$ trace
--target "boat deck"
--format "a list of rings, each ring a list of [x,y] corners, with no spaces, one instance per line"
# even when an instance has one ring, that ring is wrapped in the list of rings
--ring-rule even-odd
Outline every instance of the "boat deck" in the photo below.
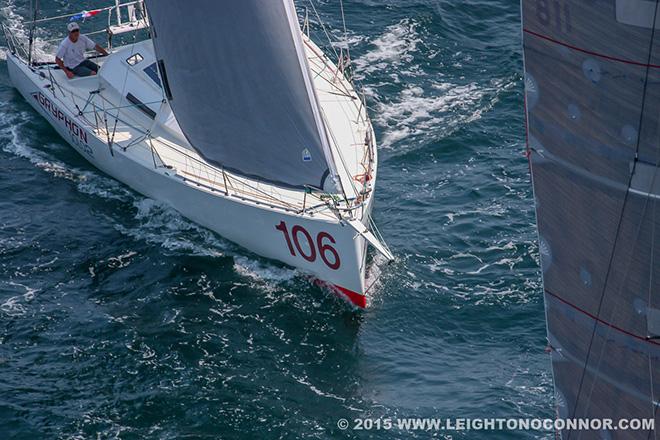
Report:
[[[336,215],[328,206],[328,196],[342,209],[350,209],[362,204],[371,194],[375,178],[375,145],[373,132],[363,101],[335,65],[306,35],[304,41],[323,116],[331,134],[331,148],[346,197],[279,187],[271,184],[250,179],[215,167],[208,163],[194,150],[183,136],[162,127],[158,117],[154,118],[126,99],[125,90],[120,91],[103,80],[103,66],[111,57],[131,54],[134,49],[129,46],[119,47],[106,59],[100,58],[96,61],[101,65],[100,75],[95,77],[67,79],[63,72],[50,66],[44,66],[39,69],[51,84],[55,97],[75,114],[80,109],[84,120],[98,138],[113,148],[148,166],[168,168],[185,182],[205,190],[292,211],[335,219]]]

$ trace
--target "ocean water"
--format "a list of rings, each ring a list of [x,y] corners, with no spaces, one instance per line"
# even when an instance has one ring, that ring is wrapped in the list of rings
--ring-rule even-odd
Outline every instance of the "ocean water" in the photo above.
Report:
[[[345,0],[348,34],[343,34],[338,1],[312,1],[338,46],[350,48],[356,78],[365,88],[378,137],[380,160],[375,219],[397,258],[389,267],[371,257],[371,277],[380,276],[369,310],[357,313],[292,269],[254,255],[181,217],[169,207],[141,196],[101,173],[76,154],[11,86],[4,59],[0,63],[0,438],[243,439],[345,438],[551,439],[553,434],[530,431],[459,431],[339,430],[338,419],[414,417],[467,418],[502,417],[554,417],[550,360],[545,351],[545,326],[530,179],[524,152],[523,84],[518,2],[506,0]],[[18,37],[27,35],[28,0],[0,0],[0,17]],[[41,0],[44,15],[72,13],[111,2],[85,0],[73,6],[62,0]],[[37,54],[44,58],[63,33],[59,27],[47,26],[38,33]],[[311,23],[315,40],[330,51],[316,18]],[[103,23],[103,18],[85,22],[86,30]],[[299,1],[300,14],[311,3]]]

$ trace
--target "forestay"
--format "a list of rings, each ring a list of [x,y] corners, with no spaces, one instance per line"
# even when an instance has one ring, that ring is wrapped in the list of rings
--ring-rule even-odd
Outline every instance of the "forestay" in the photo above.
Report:
[[[229,1],[207,0],[146,0],[153,30],[153,40],[168,98],[181,129],[191,144],[208,162],[256,179],[285,186],[322,188],[333,182],[327,177],[336,175],[327,133],[311,78],[293,0],[237,0]]]
[[[559,417],[601,419],[657,418],[660,395],[660,284],[660,205],[660,59],[659,2],[644,0],[523,0],[524,43],[530,154],[536,202],[548,327]],[[648,438],[653,433],[583,433],[565,431],[563,438]]]

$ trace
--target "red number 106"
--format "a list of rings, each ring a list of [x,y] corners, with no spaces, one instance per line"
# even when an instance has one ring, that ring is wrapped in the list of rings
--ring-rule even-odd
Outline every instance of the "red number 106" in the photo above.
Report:
[[[326,232],[321,232],[317,235],[315,243],[310,233],[304,227],[297,225],[292,226],[290,234],[286,222],[282,221],[275,228],[283,233],[291,256],[296,256],[296,249],[300,256],[309,262],[314,262],[317,258],[317,250],[322,260],[330,269],[335,270],[339,269],[341,263],[339,255],[335,248],[330,245],[336,243],[335,239]],[[308,251],[301,247],[301,240],[306,240],[309,248]],[[330,253],[330,259],[327,258]]]

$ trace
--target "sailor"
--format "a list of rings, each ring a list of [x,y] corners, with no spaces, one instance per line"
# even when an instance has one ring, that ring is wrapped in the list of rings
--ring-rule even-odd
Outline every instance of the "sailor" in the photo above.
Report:
[[[93,49],[103,55],[108,55],[108,52],[98,44],[94,43],[91,39],[84,35],[80,35],[80,28],[77,22],[72,22],[67,25],[68,35],[61,43],[56,55],[56,63],[64,72],[69,79],[75,76],[84,77],[92,75],[96,75],[99,69],[98,65],[85,57],[85,51]]]

